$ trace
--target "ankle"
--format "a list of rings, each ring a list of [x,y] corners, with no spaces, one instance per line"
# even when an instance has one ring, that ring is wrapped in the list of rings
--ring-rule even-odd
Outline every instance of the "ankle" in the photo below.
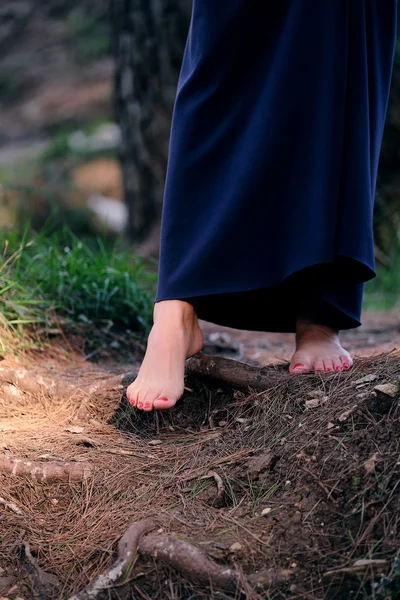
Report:
[[[328,326],[320,324],[314,323],[311,319],[303,317],[298,317],[296,324],[296,338],[299,339],[309,338],[310,339],[323,339],[330,340],[338,338],[339,331]]]
[[[179,300],[167,300],[156,303],[154,307],[154,323],[165,320],[175,325],[180,324],[187,326],[196,322],[197,324],[197,316],[193,305],[188,302]]]

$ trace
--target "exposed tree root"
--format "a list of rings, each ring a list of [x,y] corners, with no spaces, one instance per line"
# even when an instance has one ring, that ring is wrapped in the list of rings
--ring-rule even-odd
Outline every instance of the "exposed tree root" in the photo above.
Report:
[[[204,551],[187,541],[170,537],[159,533],[149,533],[158,526],[151,518],[135,523],[130,526],[122,537],[118,545],[118,558],[111,568],[105,573],[98,577],[82,591],[70,598],[70,600],[96,600],[100,593],[119,581],[131,564],[137,552],[157,560],[182,574],[194,583],[216,589],[234,592],[241,586],[241,578],[237,571],[227,566],[218,564],[210,559]],[[287,579],[291,572],[287,570],[275,571],[266,570],[250,576],[247,584],[263,588]]]
[[[134,381],[137,375],[137,371],[110,377],[102,377],[96,380],[75,382],[65,378],[38,375],[37,371],[22,369],[0,368],[0,384],[11,384],[23,392],[34,394],[43,394],[65,398],[80,393],[90,396],[121,391]],[[222,381],[232,386],[244,389],[250,387],[256,390],[264,390],[271,385],[271,378],[274,374],[274,369],[253,367],[237,361],[221,357],[214,357],[200,353],[187,361],[187,374]]]
[[[204,377],[224,382],[236,388],[244,389],[253,388],[254,390],[263,391],[271,386],[271,380],[275,372],[273,368],[264,367],[264,368],[253,367],[243,363],[230,359],[219,357],[208,356],[202,353],[198,353],[187,361],[187,373],[190,375]]]
[[[156,528],[156,522],[150,519],[133,524],[129,527],[118,543],[118,557],[116,561],[108,571],[98,577],[84,589],[77,594],[70,598],[70,600],[89,600],[96,599],[100,593],[119,581],[125,571],[131,564],[137,551],[140,538],[147,533]]]
[[[218,564],[208,558],[205,552],[192,544],[184,540],[171,538],[165,535],[160,535],[155,533],[146,536],[140,539],[139,544],[139,552],[144,555],[150,556],[160,561],[179,572],[195,583],[206,586],[208,585],[215,589],[230,591],[236,591],[239,585],[239,578],[238,574],[235,570],[223,565]]]
[[[81,481],[91,474],[91,469],[88,463],[78,462],[74,462],[54,461],[50,462],[40,461],[32,461],[24,459],[20,459],[13,457],[0,457],[0,472],[6,473],[12,476],[27,476],[40,481]]]

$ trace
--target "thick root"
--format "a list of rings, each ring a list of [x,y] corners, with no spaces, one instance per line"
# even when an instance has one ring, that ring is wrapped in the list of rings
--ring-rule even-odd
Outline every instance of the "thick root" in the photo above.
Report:
[[[91,470],[90,465],[86,463],[55,461],[50,462],[40,461],[32,461],[25,459],[20,459],[13,457],[0,457],[0,472],[9,474],[12,476],[27,476],[42,482],[47,481],[81,481],[91,475]]]

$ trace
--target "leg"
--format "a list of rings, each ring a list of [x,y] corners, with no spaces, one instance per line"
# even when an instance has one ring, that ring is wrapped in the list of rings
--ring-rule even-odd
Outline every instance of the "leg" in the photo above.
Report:
[[[200,351],[203,345],[203,335],[199,326],[195,310],[191,303],[178,300],[169,300],[156,303],[154,311],[154,325],[149,337],[146,354],[137,378],[127,389],[127,397],[130,403],[140,409],[151,411],[155,409],[167,409],[173,407],[184,391],[184,372],[186,359]]]

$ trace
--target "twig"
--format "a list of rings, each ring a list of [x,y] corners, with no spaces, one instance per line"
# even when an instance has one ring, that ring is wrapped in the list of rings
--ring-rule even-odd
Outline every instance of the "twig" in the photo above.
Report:
[[[330,500],[333,490],[334,492],[334,488],[330,491],[325,485],[318,477],[318,476],[306,467],[302,466],[301,469],[302,470],[310,475],[321,489],[323,490],[328,500],[329,498]]]
[[[4,505],[5,507],[10,509],[12,511],[18,515],[22,515],[23,514],[22,510],[15,504],[16,503],[10,502],[1,497],[0,498],[0,504]]]
[[[221,502],[226,492],[225,486],[221,477],[215,471],[211,471],[199,479],[203,480],[208,478],[212,478],[215,480],[217,487],[217,493],[214,499],[213,504],[214,506],[218,506]]]
[[[54,593],[59,591],[61,587],[59,579],[53,574],[46,572],[38,565],[38,561],[32,554],[30,548],[30,544],[27,542],[23,544],[26,561],[23,561],[23,565],[29,576],[32,582],[32,584],[36,592],[45,597],[54,596]]]

